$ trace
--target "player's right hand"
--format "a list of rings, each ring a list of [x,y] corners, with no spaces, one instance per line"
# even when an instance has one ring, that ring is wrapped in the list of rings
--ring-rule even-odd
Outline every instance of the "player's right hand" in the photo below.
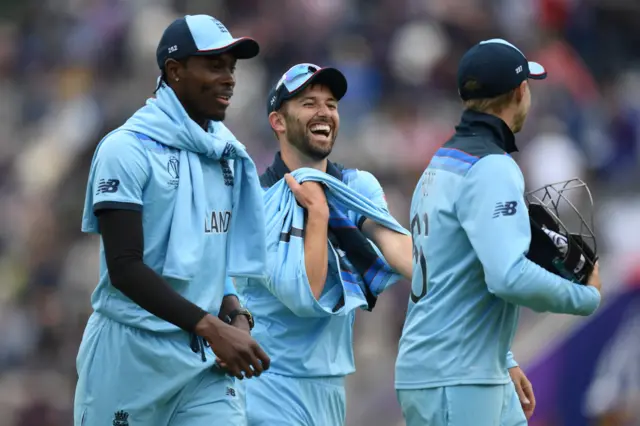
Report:
[[[290,174],[286,174],[284,178],[299,204],[310,213],[321,213],[329,217],[329,210],[323,186],[319,182],[307,181],[300,184]]]
[[[595,287],[600,293],[601,289],[601,283],[599,275],[599,262],[595,262],[594,268],[591,274],[587,283],[588,287],[589,286]]]
[[[270,365],[270,359],[252,336],[242,329],[227,324],[212,315],[208,314],[196,325],[195,333],[207,340],[216,356],[224,363],[225,367],[229,374],[240,379],[260,376],[263,371],[268,369]]]

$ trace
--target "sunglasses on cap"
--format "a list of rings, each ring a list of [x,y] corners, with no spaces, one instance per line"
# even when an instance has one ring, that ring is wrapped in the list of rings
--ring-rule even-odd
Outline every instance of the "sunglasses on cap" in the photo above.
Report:
[[[284,85],[289,93],[293,93],[302,87],[321,67],[310,63],[304,63],[293,66],[285,73],[276,86],[276,91],[281,89],[280,88]]]
[[[284,74],[273,88],[269,96],[268,105],[268,111],[269,113],[280,108],[283,102],[295,96],[305,88],[311,84],[323,84],[330,88],[335,98],[339,100],[344,96],[347,90],[347,82],[345,77],[339,70],[329,67],[321,67],[317,65],[309,63],[302,63],[293,66]]]

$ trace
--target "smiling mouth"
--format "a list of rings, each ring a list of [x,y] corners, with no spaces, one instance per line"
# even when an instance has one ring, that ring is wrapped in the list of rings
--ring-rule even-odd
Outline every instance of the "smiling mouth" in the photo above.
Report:
[[[230,103],[230,101],[231,95],[217,95],[216,98],[219,102],[225,105],[229,105]]]
[[[309,127],[309,130],[313,135],[320,136],[327,138],[331,135],[332,131],[331,127],[329,124],[325,123],[317,123],[319,124],[314,124]]]

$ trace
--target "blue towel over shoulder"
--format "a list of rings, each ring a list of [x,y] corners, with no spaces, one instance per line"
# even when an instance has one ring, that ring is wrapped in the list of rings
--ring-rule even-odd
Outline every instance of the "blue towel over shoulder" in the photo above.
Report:
[[[202,259],[204,248],[204,238],[202,220],[205,214],[205,193],[207,186],[203,178],[200,156],[218,160],[223,159],[234,161],[233,209],[227,247],[227,275],[235,277],[248,277],[256,279],[265,279],[264,214],[262,193],[255,165],[243,146],[221,122],[210,122],[206,131],[190,118],[169,86],[162,84],[155,97],[151,99],[124,124],[103,138],[95,151],[88,180],[82,224],[82,232],[99,233],[97,219],[93,212],[93,189],[96,156],[103,143],[109,143],[109,136],[117,132],[127,131],[143,135],[159,143],[181,150],[179,166],[180,179],[174,209],[167,252],[162,275],[168,277],[186,281],[193,279]]]

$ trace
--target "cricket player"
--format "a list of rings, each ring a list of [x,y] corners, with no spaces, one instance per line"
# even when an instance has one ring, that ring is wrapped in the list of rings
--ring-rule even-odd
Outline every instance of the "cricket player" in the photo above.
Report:
[[[222,123],[235,87],[234,72],[237,60],[256,57],[260,46],[250,38],[233,38],[223,24],[209,15],[180,17],[167,27],[157,47],[157,63],[162,73],[155,96],[120,127],[106,136],[96,148],[89,176],[82,230],[101,235],[100,280],[91,298],[94,311],[87,324],[77,358],[78,381],[75,395],[74,422],[76,426],[108,425],[123,426],[175,426],[246,425],[244,408],[235,391],[235,378],[258,376],[269,367],[269,358],[250,335],[251,314],[241,306],[230,276],[261,276],[265,270],[265,253],[262,193],[256,168],[243,147]],[[225,362],[226,370],[214,366],[216,357]]]
[[[346,415],[345,390],[345,376],[355,372],[352,335],[355,310],[343,315],[317,316],[313,308],[327,291],[335,288],[340,272],[335,269],[335,255],[329,244],[338,251],[346,249],[337,234],[338,229],[330,229],[330,209],[322,186],[318,182],[307,181],[300,184],[288,173],[300,168],[314,168],[334,177],[385,211],[387,206],[381,185],[373,175],[365,171],[345,168],[328,160],[338,134],[340,122],[338,103],[347,91],[347,82],[340,70],[308,64],[299,64],[289,69],[271,91],[267,104],[269,122],[281,146],[272,164],[261,177],[262,187],[267,189],[284,178],[300,205],[305,209],[307,217],[304,230],[304,267],[294,284],[279,282],[277,273],[271,277],[274,287],[296,285],[289,299],[282,292],[272,291],[252,280],[238,280],[237,285],[242,299],[254,314],[256,323],[253,335],[271,357],[271,368],[259,378],[245,382],[248,423],[252,426],[280,425],[285,426],[339,426],[344,424]],[[401,234],[348,210],[346,214],[352,223],[351,230],[365,236],[379,248],[390,266],[410,280],[411,274],[411,241],[409,233]],[[279,269],[297,269],[299,263],[288,257]],[[291,234],[291,239],[303,237]]]
[[[578,285],[547,271],[527,258],[531,238],[529,217],[524,198],[524,180],[520,170],[510,154],[517,151],[514,134],[521,130],[530,107],[531,99],[529,81],[545,79],[547,71],[539,64],[528,61],[520,50],[504,40],[494,39],[479,43],[466,53],[459,64],[458,87],[465,109],[454,136],[436,153],[418,183],[413,196],[411,208],[411,229],[414,247],[412,290],[397,359],[395,385],[399,402],[408,426],[505,426],[526,425],[536,404],[531,385],[514,360],[509,348],[516,330],[520,305],[539,311],[587,316],[595,312],[600,302],[600,284],[597,265],[587,286]]]

